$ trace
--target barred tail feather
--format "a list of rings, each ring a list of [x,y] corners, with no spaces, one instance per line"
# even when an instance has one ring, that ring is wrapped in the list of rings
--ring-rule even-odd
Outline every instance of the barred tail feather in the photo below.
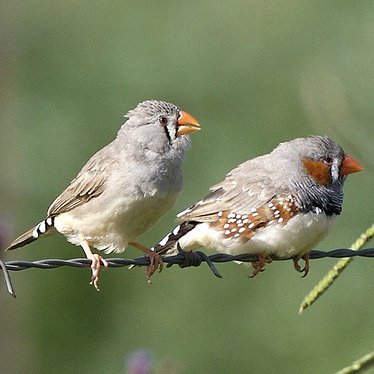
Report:
[[[54,226],[54,217],[48,217],[47,219],[42,221],[25,233],[21,235],[16,239],[12,242],[8,248],[6,248],[6,251],[11,250],[22,247],[36,240],[42,236],[46,235],[50,229]]]
[[[185,235],[190,231],[195,228],[195,226],[200,222],[190,221],[186,221],[180,225],[176,226],[172,232],[168,234],[158,243],[150,249],[161,255],[165,254],[169,251],[176,250],[176,245],[179,239]]]

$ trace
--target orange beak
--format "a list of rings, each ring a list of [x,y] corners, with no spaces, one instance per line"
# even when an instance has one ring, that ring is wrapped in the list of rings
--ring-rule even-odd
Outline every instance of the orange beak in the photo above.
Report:
[[[184,135],[189,134],[196,131],[199,131],[201,128],[199,124],[195,118],[188,113],[183,111],[180,111],[180,115],[177,122],[178,126],[177,135]]]
[[[364,170],[363,166],[362,166],[355,160],[349,156],[347,155],[345,155],[341,165],[340,174],[342,175],[346,175],[362,171],[363,170]]]

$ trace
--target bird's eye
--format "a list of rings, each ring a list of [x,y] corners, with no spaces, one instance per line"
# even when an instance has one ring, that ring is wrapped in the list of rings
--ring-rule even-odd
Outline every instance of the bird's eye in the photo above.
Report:
[[[167,125],[168,121],[167,117],[163,116],[159,117],[159,123],[164,126]]]
[[[329,165],[331,165],[333,163],[333,159],[330,157],[326,157],[323,159],[324,163],[325,163]]]

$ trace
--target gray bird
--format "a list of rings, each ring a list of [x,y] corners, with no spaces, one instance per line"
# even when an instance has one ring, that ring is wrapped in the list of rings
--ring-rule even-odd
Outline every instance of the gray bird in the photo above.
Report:
[[[271,153],[246,161],[228,173],[224,181],[212,187],[206,197],[181,213],[177,217],[182,223],[160,241],[153,249],[160,254],[174,254],[178,246],[185,251],[192,251],[202,246],[223,253],[233,255],[249,253],[258,254],[258,261],[252,264],[254,268],[252,277],[261,271],[274,255],[283,258],[293,258],[295,269],[307,275],[309,268],[309,252],[329,231],[336,217],[341,213],[343,198],[343,185],[347,175],[364,170],[360,164],[344,153],[343,149],[326,136],[313,136],[305,138],[299,138],[280,144]],[[302,269],[298,263],[301,258],[305,260],[305,265]]]
[[[151,258],[151,265],[147,271],[149,277],[162,263],[161,257],[136,242],[137,238],[158,221],[174,204],[182,188],[182,173],[181,164],[190,145],[189,133],[200,130],[200,125],[192,116],[171,103],[149,99],[139,104],[125,116],[129,119],[122,125],[115,140],[94,154],[71,183],[54,201],[48,209],[47,218],[16,239],[6,250],[11,250],[28,244],[43,236],[58,232],[65,236],[69,242],[82,247],[87,258],[92,260],[92,283],[97,290],[101,262],[107,267],[107,263],[101,256],[92,253],[91,248],[95,248],[106,253],[121,252],[129,245],[138,248]]]

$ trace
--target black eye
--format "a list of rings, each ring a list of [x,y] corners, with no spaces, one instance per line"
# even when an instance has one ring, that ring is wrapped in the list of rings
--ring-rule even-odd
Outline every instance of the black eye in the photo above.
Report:
[[[325,163],[329,165],[331,165],[333,163],[333,159],[330,157],[326,157],[323,159],[324,163]]]
[[[159,123],[164,126],[167,125],[168,121],[167,117],[163,116],[160,116],[159,119]]]

